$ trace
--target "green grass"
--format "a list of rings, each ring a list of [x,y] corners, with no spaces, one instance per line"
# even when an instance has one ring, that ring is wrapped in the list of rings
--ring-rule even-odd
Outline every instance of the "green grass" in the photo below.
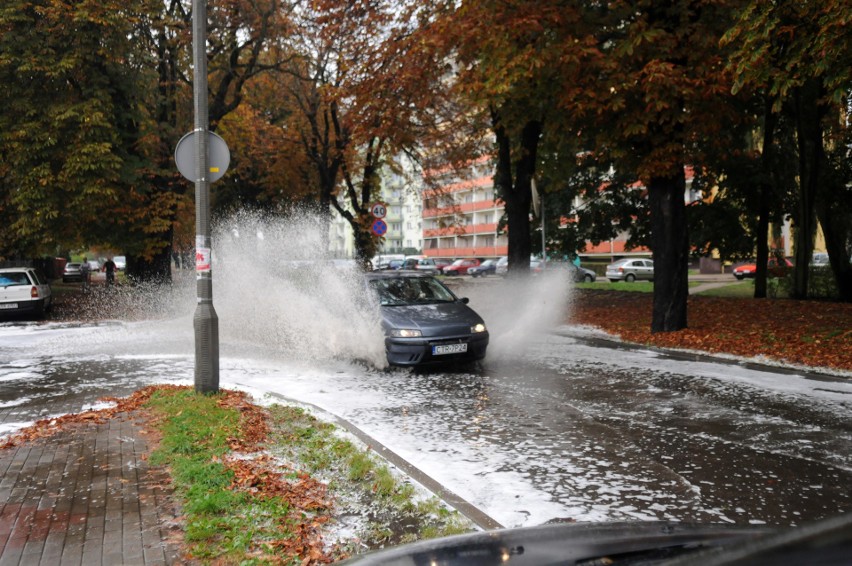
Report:
[[[576,288],[605,290],[620,291],[643,292],[648,293],[653,292],[653,282],[647,281],[636,281],[631,283],[625,282],[611,282],[604,278],[600,278],[593,283],[576,283]]]
[[[189,389],[161,389],[146,403],[159,417],[157,426],[162,434],[160,445],[150,456],[151,465],[167,466],[184,514],[185,540],[192,556],[204,563],[242,564],[289,563],[268,543],[297,535],[298,531],[287,516],[293,514],[285,499],[231,489],[235,474],[222,463],[230,451],[228,440],[240,437],[240,416],[236,410],[218,406],[219,396],[203,396]],[[346,513],[344,499],[334,495],[345,493],[363,506],[363,514],[370,516],[357,540],[343,544],[343,551],[353,553],[387,544],[397,544],[428,537],[472,531],[472,524],[458,513],[448,510],[436,497],[418,500],[414,487],[396,476],[370,449],[361,449],[341,436],[334,425],[320,421],[298,408],[273,405],[269,410],[270,443],[264,448],[275,456],[293,464],[293,468],[282,467],[281,472],[291,479],[297,479],[303,471],[327,483],[336,511]]]
[[[150,462],[154,465],[163,465],[169,468],[177,495],[183,500],[186,540],[193,556],[203,560],[215,559],[224,564],[247,564],[260,563],[245,558],[251,551],[280,536],[277,521],[288,515],[289,507],[284,501],[271,498],[264,499],[230,489],[234,474],[223,465],[222,458],[229,452],[228,439],[239,435],[239,414],[233,409],[218,407],[219,396],[201,396],[190,390],[160,390],[149,401],[147,405],[163,416],[160,427],[163,436],[159,447],[151,455]]]

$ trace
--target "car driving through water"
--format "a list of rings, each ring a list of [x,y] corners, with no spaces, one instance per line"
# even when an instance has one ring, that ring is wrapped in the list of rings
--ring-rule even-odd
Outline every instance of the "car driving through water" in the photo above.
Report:
[[[485,358],[489,334],[482,318],[468,305],[468,298],[459,298],[446,286],[430,275],[414,271],[399,270],[367,273],[367,284],[374,293],[378,301],[382,319],[388,363],[395,366],[415,366],[453,362],[471,362]]]

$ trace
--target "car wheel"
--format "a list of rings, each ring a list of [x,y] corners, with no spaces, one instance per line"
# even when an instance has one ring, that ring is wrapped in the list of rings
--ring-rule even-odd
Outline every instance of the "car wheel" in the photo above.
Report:
[[[591,275],[586,274],[583,279],[585,283],[592,283],[593,281],[593,279]]]
[[[745,276],[744,275],[739,273],[735,273],[734,275],[736,279],[741,280],[743,280]]]
[[[636,278],[635,277],[633,274],[628,274],[627,276],[626,274],[625,281],[629,283],[630,283],[634,282]]]

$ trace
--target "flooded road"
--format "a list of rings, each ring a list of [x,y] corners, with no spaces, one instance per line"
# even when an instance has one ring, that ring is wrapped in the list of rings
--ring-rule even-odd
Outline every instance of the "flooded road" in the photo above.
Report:
[[[285,397],[320,409],[327,418],[345,419],[507,527],[536,525],[555,520],[599,521],[663,519],[744,524],[794,525],[852,510],[852,380],[845,378],[808,376],[782,370],[750,369],[739,364],[675,359],[651,351],[604,346],[582,329],[559,327],[551,332],[528,334],[523,341],[494,339],[486,363],[471,369],[431,372],[380,369],[342,357],[316,358],[314,345],[307,357],[224,328],[221,349],[221,387],[247,389],[262,403]],[[90,408],[104,395],[120,396],[152,383],[193,384],[194,358],[191,316],[153,322],[88,325],[0,323],[0,434],[7,434],[40,418]]]

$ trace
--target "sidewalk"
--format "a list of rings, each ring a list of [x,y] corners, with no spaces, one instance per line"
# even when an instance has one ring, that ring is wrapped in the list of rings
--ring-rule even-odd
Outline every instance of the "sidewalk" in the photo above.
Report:
[[[144,566],[182,564],[177,543],[181,540],[176,511],[170,501],[165,473],[150,469],[147,462],[148,442],[140,421],[130,413],[121,413],[115,418],[74,424],[55,435],[0,450],[0,565],[137,565]]]

